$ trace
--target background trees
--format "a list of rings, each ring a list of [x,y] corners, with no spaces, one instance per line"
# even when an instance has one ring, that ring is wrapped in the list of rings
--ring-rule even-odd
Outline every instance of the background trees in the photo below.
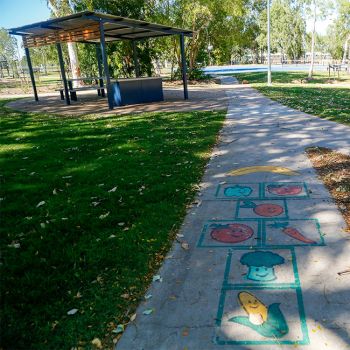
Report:
[[[6,29],[2,28],[0,28],[0,77],[3,77],[3,70],[7,70],[7,75],[10,75],[10,69],[11,67],[13,71],[13,66],[15,65],[15,61],[18,59],[17,54],[17,43],[15,39],[9,35]]]
[[[237,63],[263,63],[266,50],[266,0],[109,0],[46,0],[54,17],[86,10],[92,10],[189,29],[194,31],[193,38],[186,41],[186,46],[189,75],[195,78],[201,65]],[[281,59],[297,60],[302,58],[310,47],[314,58],[315,47],[331,54],[337,59],[342,59],[344,63],[350,55],[350,0],[336,0],[336,17],[334,22],[329,28],[327,35],[321,38],[313,29],[309,34],[306,30],[306,21],[311,19],[314,23],[329,14],[330,0],[271,0],[271,43],[272,53],[281,53]],[[161,62],[167,62],[171,67],[172,78],[178,75],[177,68],[180,64],[180,55],[177,37],[167,37],[136,42],[142,75],[151,75]],[[97,75],[96,49],[95,45],[79,44],[68,44],[68,50],[64,49],[66,61],[70,64],[73,77],[78,77],[81,69],[85,75]],[[115,76],[133,76],[134,66],[131,42],[114,42],[107,47],[111,73]],[[33,49],[34,66],[39,62],[46,67],[46,63],[57,60],[54,48]],[[6,43],[6,38],[1,35],[0,40]]]
[[[305,20],[303,17],[302,8],[300,3],[290,0],[275,0],[271,6],[271,48],[272,52],[280,52],[282,56],[292,60],[296,60],[300,58],[304,51],[304,41],[306,33],[306,27]],[[257,39],[259,46],[263,49],[265,49],[266,43],[266,32],[267,22],[266,9],[264,9],[259,18],[259,25],[260,33]]]

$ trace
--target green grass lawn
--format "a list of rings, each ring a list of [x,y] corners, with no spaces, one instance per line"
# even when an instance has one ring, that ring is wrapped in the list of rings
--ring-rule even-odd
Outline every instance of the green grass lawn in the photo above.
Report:
[[[54,88],[62,84],[61,79],[59,73],[51,72],[46,75],[43,73],[35,73],[35,79],[37,88],[44,87],[50,87]],[[31,91],[31,85],[29,76],[27,76],[27,84],[26,84],[18,78],[11,78],[7,77],[4,79],[0,79],[0,91],[4,89],[4,90],[9,89],[20,88],[27,92],[27,90]]]
[[[209,155],[225,116],[224,112],[154,113],[123,116],[86,116],[77,118],[21,113],[4,108],[4,101],[0,101],[1,129],[1,282],[1,349],[52,349],[91,348],[91,341],[96,337],[102,340],[106,349],[111,347],[114,329],[117,324],[128,321],[161,261],[184,217],[187,205],[192,201]],[[66,315],[72,309],[79,310],[73,315]]]
[[[308,77],[306,72],[272,72],[272,79],[273,85],[269,87],[266,83],[267,77],[267,73],[257,72],[252,73],[246,73],[234,74],[239,81],[247,80],[255,88],[270,98],[283,104],[301,111],[344,124],[350,125],[350,75],[345,75],[343,72],[339,80],[334,84],[327,83],[328,79],[328,73],[324,72],[315,73],[313,80],[307,83],[301,83],[301,79]]]

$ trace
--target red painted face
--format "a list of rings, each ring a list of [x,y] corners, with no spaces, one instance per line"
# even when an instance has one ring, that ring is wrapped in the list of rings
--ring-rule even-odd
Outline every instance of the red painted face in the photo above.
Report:
[[[298,185],[269,185],[267,188],[268,192],[278,195],[297,195],[301,193],[302,191],[302,187]]]
[[[215,240],[224,243],[237,243],[242,242],[248,239],[252,236],[254,232],[252,228],[246,225],[234,223],[232,224],[222,225],[211,230],[211,237]]]
[[[254,209],[254,211],[257,215],[265,217],[272,217],[277,216],[283,213],[284,210],[283,209],[280,205],[269,203],[265,203],[267,204],[263,204],[257,205]]]

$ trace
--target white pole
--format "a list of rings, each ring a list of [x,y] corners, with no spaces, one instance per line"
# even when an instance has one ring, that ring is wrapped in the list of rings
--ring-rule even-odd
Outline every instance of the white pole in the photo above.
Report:
[[[267,0],[267,41],[268,55],[267,59],[268,63],[268,79],[267,83],[270,87],[271,83],[271,61],[270,42],[270,0]]]

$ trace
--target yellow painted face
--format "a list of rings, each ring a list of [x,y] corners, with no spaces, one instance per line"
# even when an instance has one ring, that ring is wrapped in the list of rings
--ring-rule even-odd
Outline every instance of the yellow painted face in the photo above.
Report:
[[[238,299],[244,310],[246,311],[249,316],[257,314],[261,316],[263,322],[265,322],[267,318],[267,307],[256,297],[252,294],[248,292],[240,292],[238,295]]]

